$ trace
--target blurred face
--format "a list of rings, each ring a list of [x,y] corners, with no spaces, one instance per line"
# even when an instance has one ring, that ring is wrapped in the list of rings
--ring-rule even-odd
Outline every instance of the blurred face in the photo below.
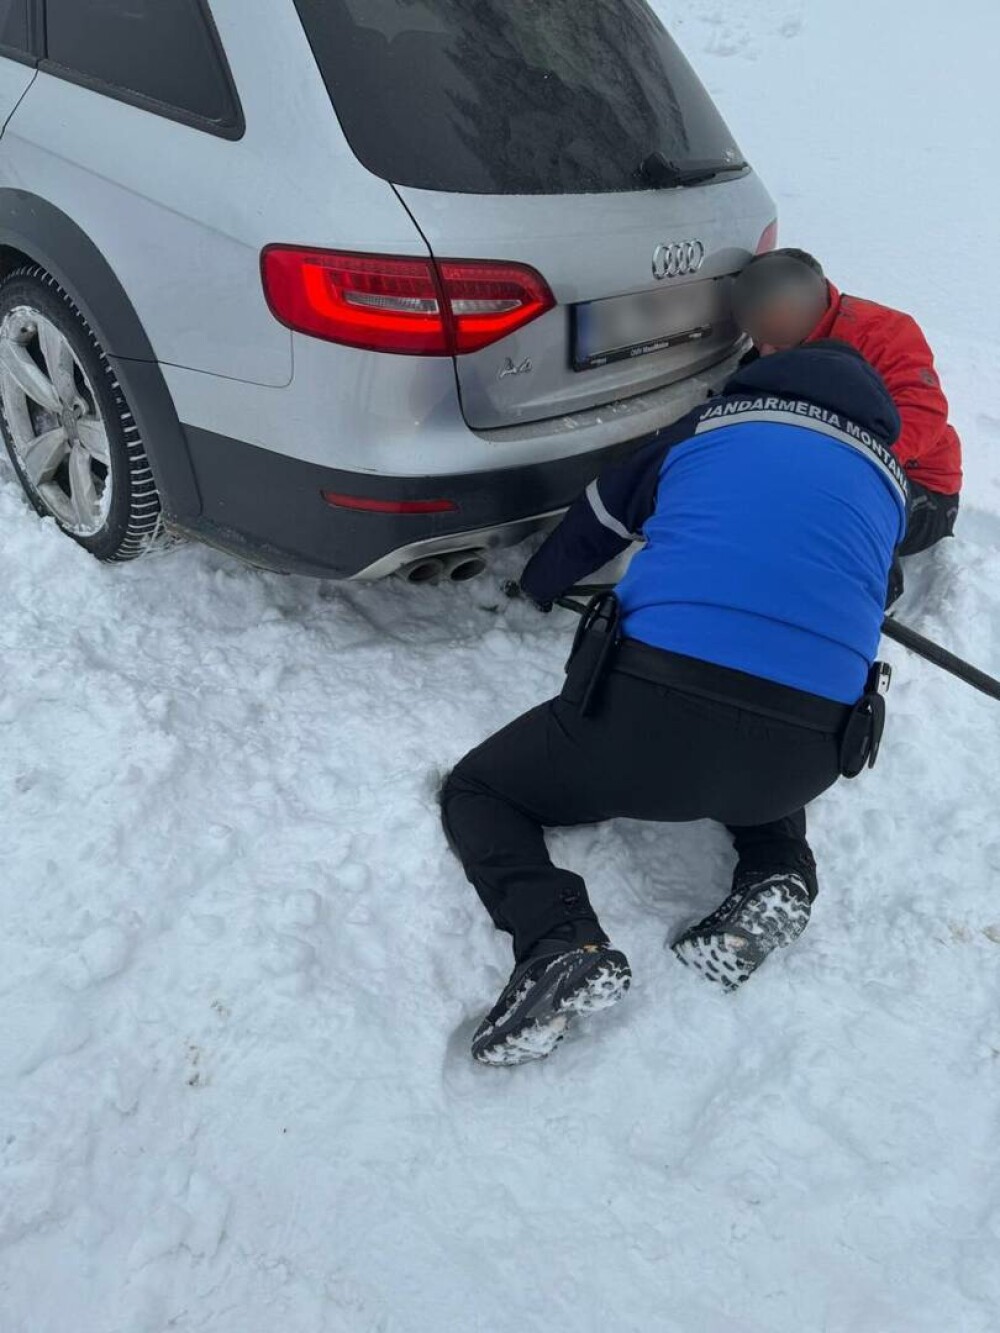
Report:
[[[812,303],[804,304],[799,294],[782,297],[779,296],[757,309],[744,322],[744,330],[752,339],[759,353],[763,356],[797,347],[805,341],[821,319],[825,309]]]

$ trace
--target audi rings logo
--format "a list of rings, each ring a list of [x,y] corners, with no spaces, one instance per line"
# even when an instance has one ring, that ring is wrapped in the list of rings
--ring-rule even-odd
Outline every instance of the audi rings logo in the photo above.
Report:
[[[655,278],[660,280],[696,273],[701,267],[705,258],[705,247],[699,240],[678,243],[658,245],[653,253],[652,270]]]

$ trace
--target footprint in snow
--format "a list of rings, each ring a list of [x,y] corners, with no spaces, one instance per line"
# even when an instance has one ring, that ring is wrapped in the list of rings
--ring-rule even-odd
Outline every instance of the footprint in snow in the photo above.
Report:
[[[90,934],[69,954],[57,966],[57,974],[64,985],[75,991],[81,991],[111,979],[123,972],[130,962],[133,950],[132,941],[125,931],[113,923],[105,923]]]
[[[174,1197],[165,1200],[156,1207],[143,1224],[129,1252],[128,1266],[134,1273],[156,1260],[175,1254],[183,1248],[197,1259],[211,1259],[216,1254],[223,1239],[232,1199],[225,1189],[205,1173],[194,1171]]]

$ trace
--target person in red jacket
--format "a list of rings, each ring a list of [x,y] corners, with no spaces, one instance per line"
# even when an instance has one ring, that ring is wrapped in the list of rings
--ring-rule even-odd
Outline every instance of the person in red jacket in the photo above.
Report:
[[[819,261],[802,250],[787,248],[755,257],[736,280],[733,291],[734,315],[740,327],[754,340],[755,354],[763,356],[814,341],[832,339],[847,343],[860,352],[882,377],[900,413],[903,428],[893,451],[906,471],[911,491],[907,534],[898,552],[904,556],[923,551],[954,531],[962,482],[960,439],[948,420],[948,404],[935,369],[933,354],[917,322],[911,316],[879,304],[841,293],[826,278]],[[897,575],[890,597],[891,602],[902,591],[902,579]]]

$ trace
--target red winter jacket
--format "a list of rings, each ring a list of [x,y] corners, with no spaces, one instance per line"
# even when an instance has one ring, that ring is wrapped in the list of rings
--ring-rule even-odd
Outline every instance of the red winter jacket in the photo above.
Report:
[[[842,294],[830,283],[831,304],[824,318],[806,341],[833,338],[848,343],[862,353],[883,378],[902,418],[902,431],[894,451],[912,479],[929,490],[949,495],[959,493],[962,484],[961,447],[958,435],[948,421],[948,405],[935,369],[933,355],[917,322],[910,316],[876,303]]]

